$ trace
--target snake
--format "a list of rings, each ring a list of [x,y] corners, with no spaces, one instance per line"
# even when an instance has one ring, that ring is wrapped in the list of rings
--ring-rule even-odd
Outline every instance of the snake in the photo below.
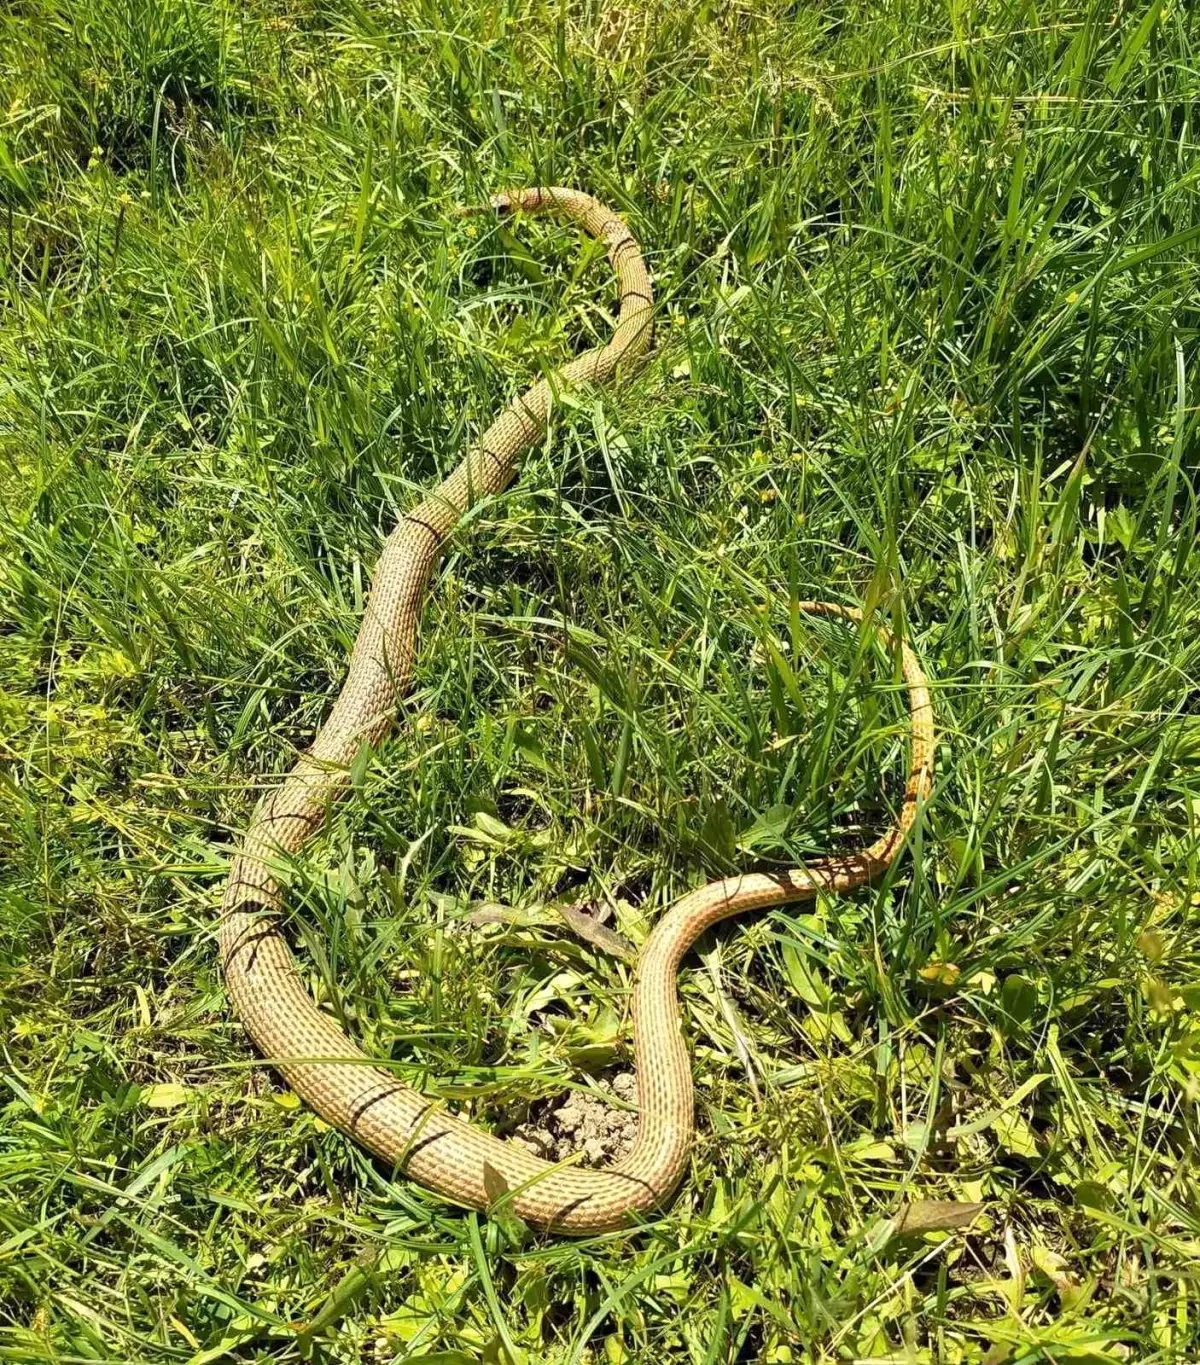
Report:
[[[451,1112],[442,1098],[406,1085],[373,1061],[310,996],[281,925],[287,867],[348,785],[355,759],[389,733],[413,674],[419,622],[428,585],[447,539],[467,510],[507,488],[529,448],[544,436],[558,394],[627,377],[648,354],[654,309],[651,279],[638,242],[622,217],[585,192],[565,187],[536,187],[495,195],[489,206],[497,216],[551,213],[604,244],[619,287],[619,310],[609,339],[542,377],[502,410],[453,471],[396,525],[383,544],[342,689],[309,748],[280,783],[262,798],[232,858],[218,922],[219,953],[232,1007],[261,1054],[316,1113],[390,1165],[461,1208],[509,1213],[555,1235],[599,1234],[634,1225],[663,1211],[685,1172],[695,1127],[693,1086],[677,988],[678,969],[697,937],[726,917],[860,888],[881,876],[901,851],[933,784],[934,730],[929,684],[912,649],[879,624],[875,638],[899,656],[912,728],[906,789],[891,826],[862,851],[817,859],[793,870],[750,871],[712,881],[679,898],[648,933],[634,971],[631,1006],[637,1086],[638,1132],[628,1156],[604,1167],[550,1161]],[[801,610],[869,630],[859,608],[817,601],[797,603]]]

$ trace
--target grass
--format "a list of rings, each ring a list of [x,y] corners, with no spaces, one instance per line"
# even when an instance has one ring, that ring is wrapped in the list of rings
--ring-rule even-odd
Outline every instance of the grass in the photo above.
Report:
[[[0,1358],[13,1361],[835,1362],[1190,1362],[1200,1359],[1200,1023],[1198,395],[1200,24],[1177,0],[802,0],[712,4],[261,0],[17,0],[0,14],[0,1072]],[[683,974],[700,1117],[693,1164],[676,1202],[638,1233],[568,1243],[446,1207],[321,1124],[258,1063],[224,998],[212,932],[230,847],[257,794],[308,740],[338,686],[382,535],[510,393],[607,330],[611,287],[598,255],[552,224],[498,230],[452,213],[498,188],[540,180],[586,187],[624,210],[654,263],[660,310],[656,358],[629,388],[570,401],[517,484],[456,535],[432,597],[407,722],[369,761],[292,878],[293,934],[313,988],[380,1057],[500,1127],[626,1063],[628,968],[544,924],[463,933],[454,926],[481,899],[526,907],[563,892],[606,898],[635,939],[681,890],[736,866],[775,865],[862,841],[885,821],[903,780],[906,724],[895,676],[863,643],[796,618],[788,603],[809,594],[876,605],[914,641],[937,684],[940,784],[909,854],[880,889],[723,928]],[[889,1220],[913,1201],[983,1200],[971,1229],[889,1238]]]

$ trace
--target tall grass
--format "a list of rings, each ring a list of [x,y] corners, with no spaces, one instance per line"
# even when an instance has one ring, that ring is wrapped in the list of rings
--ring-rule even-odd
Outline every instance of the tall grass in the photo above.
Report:
[[[1199,27],[1187,4],[1063,0],[847,0],[847,4],[411,3],[23,0],[0,14],[0,865],[0,1357],[17,1361],[673,1361],[1186,1362],[1198,1359],[1200,953],[1197,949],[1200,575],[1196,536]],[[696,1155],[678,1200],[643,1231],[570,1243],[451,1209],[379,1166],[282,1091],[233,1021],[214,956],[213,921],[230,849],[256,795],[286,770],[338,688],[382,536],[510,393],[609,330],[609,287],[601,258],[554,225],[456,219],[453,206],[529,181],[581,185],[624,211],[652,259],[660,308],[656,357],[634,385],[569,403],[512,491],[477,511],[452,543],[425,618],[418,680],[397,735],[356,769],[353,792],[294,870],[291,926],[312,989],[375,1053],[501,1130],[627,1061],[629,970],[540,920],[464,933],[471,906],[592,895],[638,940],[672,897],[706,877],[860,843],[888,817],[905,770],[904,700],[885,658],[793,611],[806,595],[869,603],[904,631],[937,681],[939,787],[908,858],[879,890],[727,927],[705,943],[682,985],[700,1104]],[[906,1205],[948,1199],[985,1202],[970,1230],[891,1236]]]

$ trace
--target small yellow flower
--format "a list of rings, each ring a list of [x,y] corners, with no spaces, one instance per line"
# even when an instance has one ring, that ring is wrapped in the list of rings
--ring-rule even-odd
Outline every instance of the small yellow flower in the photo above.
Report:
[[[1166,945],[1162,934],[1158,929],[1150,927],[1143,930],[1139,935],[1137,941],[1137,948],[1151,961],[1156,962],[1162,959],[1166,951]]]

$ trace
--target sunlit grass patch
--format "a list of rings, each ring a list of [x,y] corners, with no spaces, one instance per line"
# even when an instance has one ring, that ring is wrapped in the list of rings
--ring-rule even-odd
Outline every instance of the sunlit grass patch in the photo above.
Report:
[[[1198,1358],[1196,1140],[1200,1002],[1197,996],[1197,364],[1196,25],[1187,7],[1069,0],[1039,5],[252,5],[29,0],[0,16],[0,758],[0,1351],[15,1360],[840,1361],[1190,1361]],[[454,205],[538,180],[580,185],[622,210],[648,251],[660,304],[657,355],[631,386],[566,402],[515,486],[455,534],[429,605],[411,705],[291,875],[291,930],[311,988],[379,1058],[503,1129],[627,1066],[629,968],[557,931],[535,907],[558,894],[595,897],[635,942],[675,895],[730,868],[778,865],[866,841],[893,809],[906,760],[898,680],[857,636],[800,618],[791,603],[813,595],[872,605],[913,642],[936,683],[940,782],[912,850],[878,890],[725,927],[686,966],[683,989],[700,1115],[693,1164],[675,1203],[639,1233],[572,1244],[453,1210],[386,1171],[297,1103],[249,1048],[224,996],[211,934],[227,858],[256,798],[308,741],[338,687],[382,536],[508,395],[608,330],[610,291],[602,260],[557,226],[457,219]],[[516,922],[463,931],[480,901],[530,911]],[[964,1228],[942,1208],[983,1204]]]

